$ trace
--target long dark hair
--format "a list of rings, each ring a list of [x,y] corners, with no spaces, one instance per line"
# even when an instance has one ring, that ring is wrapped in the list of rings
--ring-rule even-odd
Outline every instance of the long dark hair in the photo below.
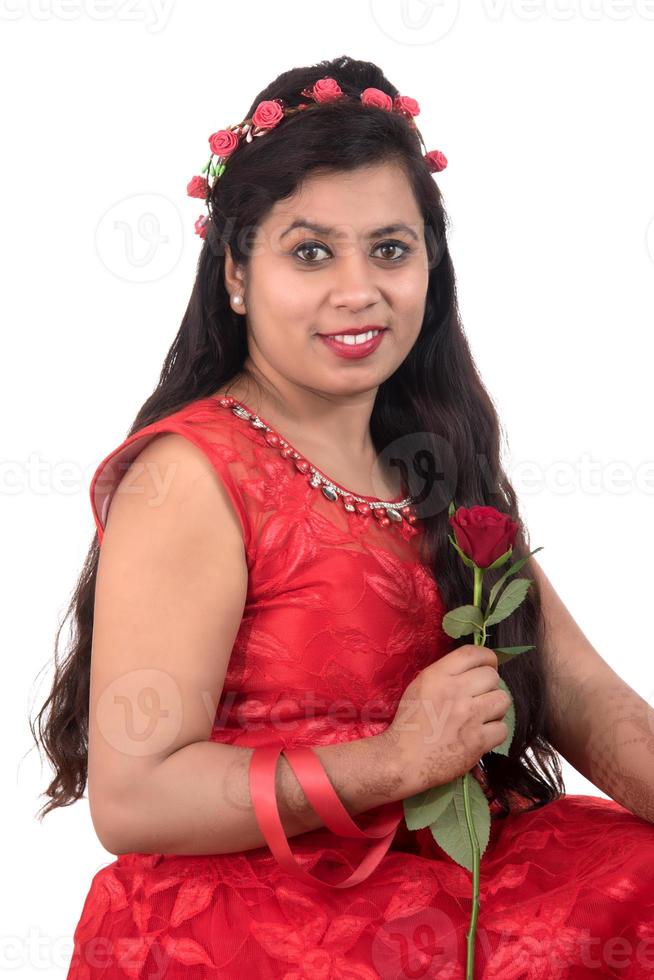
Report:
[[[526,557],[532,549],[518,511],[516,495],[500,463],[501,432],[497,413],[478,373],[460,322],[453,267],[446,239],[448,220],[436,181],[426,165],[416,134],[400,114],[362,105],[357,96],[370,86],[394,96],[400,94],[375,64],[344,57],[285,72],[256,96],[246,116],[251,116],[260,100],[282,99],[288,107],[306,101],[300,92],[323,77],[333,77],[350,100],[322,104],[319,108],[290,115],[261,139],[240,143],[212,188],[208,204],[211,218],[199,257],[197,274],[181,326],[164,361],[157,386],[138,412],[128,435],[194,401],[206,397],[243,372],[248,350],[241,317],[232,311],[224,280],[224,251],[227,243],[237,264],[248,268],[247,235],[262,221],[275,203],[294,193],[306,176],[321,173],[340,173],[385,162],[401,163],[424,218],[430,277],[423,324],[413,349],[394,374],[379,386],[371,418],[371,435],[378,454],[391,444],[411,443],[411,432],[433,437],[434,454],[442,459],[445,445],[447,476],[439,503],[433,493],[423,504],[424,548],[447,609],[471,601],[471,575],[449,542],[448,503],[453,498],[457,506],[490,505],[510,515],[519,525],[513,558]],[[548,694],[542,663],[543,624],[537,579],[533,583],[524,602],[510,617],[495,626],[491,646],[534,644],[535,648],[498,668],[511,691],[516,709],[515,733],[508,756],[488,752],[480,762],[499,815],[504,817],[518,798],[523,809],[536,809],[564,793],[559,760],[548,739]],[[55,643],[55,673],[52,689],[30,730],[57,772],[44,794],[50,799],[41,809],[40,818],[57,807],[70,805],[83,795],[87,780],[89,689],[94,596],[100,548],[95,534]],[[73,615],[70,650],[61,663],[57,651],[62,625]],[[484,576],[483,601],[502,570]],[[521,574],[529,574],[529,561]]]

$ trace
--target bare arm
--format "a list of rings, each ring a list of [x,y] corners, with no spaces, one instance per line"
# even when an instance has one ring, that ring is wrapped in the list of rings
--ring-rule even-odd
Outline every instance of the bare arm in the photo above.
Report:
[[[567,714],[561,716],[553,735],[555,748],[583,775],[609,796],[640,817],[654,823],[654,709],[617,674],[572,685],[562,677],[555,685],[560,703],[567,704]]]
[[[248,767],[253,749],[209,742],[188,745],[176,751],[151,772],[119,819],[107,843],[112,854],[128,852],[191,854],[230,853],[264,846],[266,842],[259,829],[249,793]],[[392,765],[383,734],[314,749],[347,811],[354,815],[388,802],[403,799],[401,774]],[[286,759],[280,755],[277,768],[276,797],[281,821],[287,836],[291,837],[322,826],[322,821],[311,807]]]
[[[550,736],[553,745],[572,766],[609,796],[640,817],[654,823],[654,709],[617,674],[595,649],[577,624],[536,561],[532,558],[532,566],[540,586],[546,627],[546,638],[543,653],[550,696]]]
[[[96,581],[89,712],[89,801],[96,834],[109,852],[214,853],[253,849],[264,844],[250,800],[248,770],[252,749],[209,741],[229,661],[246,602],[248,579],[242,530],[219,478],[203,451],[178,434],[163,433],[143,449],[113,497],[106,524]],[[402,779],[385,734],[315,749],[346,809],[355,814],[404,797]],[[277,766],[278,805],[283,826],[289,837],[323,825],[310,807],[291,768],[282,755]]]

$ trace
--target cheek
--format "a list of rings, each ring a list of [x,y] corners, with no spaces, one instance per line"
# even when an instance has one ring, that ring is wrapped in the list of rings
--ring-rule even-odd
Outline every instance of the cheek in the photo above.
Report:
[[[271,312],[275,310],[285,314],[289,319],[302,316],[303,311],[309,311],[320,301],[316,283],[308,281],[314,277],[299,275],[287,266],[279,263],[271,273],[265,288],[265,296]]]
[[[392,294],[394,303],[399,310],[409,316],[418,316],[424,308],[428,284],[428,275],[420,269],[408,271],[406,276],[396,281]]]

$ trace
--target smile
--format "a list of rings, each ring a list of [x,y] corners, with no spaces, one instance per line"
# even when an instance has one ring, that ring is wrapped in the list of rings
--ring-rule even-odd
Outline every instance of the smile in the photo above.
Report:
[[[321,340],[338,356],[346,358],[360,358],[365,357],[377,350],[387,330],[371,330],[364,334],[356,335],[339,335],[329,336],[319,335]]]

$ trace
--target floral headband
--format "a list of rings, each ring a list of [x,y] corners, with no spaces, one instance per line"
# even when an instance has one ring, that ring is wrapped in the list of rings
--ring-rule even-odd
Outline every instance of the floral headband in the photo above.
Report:
[[[302,103],[295,107],[286,107],[281,99],[260,101],[252,117],[228,128],[216,131],[209,138],[211,156],[200,172],[208,176],[193,176],[187,186],[187,196],[208,200],[210,187],[208,177],[219,179],[225,168],[225,161],[243,140],[248,143],[276,127],[283,118],[313,107],[310,103]],[[360,95],[360,101],[365,105],[396,112],[404,116],[417,134],[423,147],[424,141],[413,119],[420,111],[417,101],[409,96],[396,96],[394,100],[386,93],[374,87],[368,87]],[[326,77],[316,82],[311,88],[304,88],[300,94],[317,104],[347,100],[335,78]],[[440,150],[432,150],[422,155],[430,172],[441,172],[447,165],[447,158]],[[204,240],[209,219],[208,215],[202,215],[195,221],[195,232]]]

